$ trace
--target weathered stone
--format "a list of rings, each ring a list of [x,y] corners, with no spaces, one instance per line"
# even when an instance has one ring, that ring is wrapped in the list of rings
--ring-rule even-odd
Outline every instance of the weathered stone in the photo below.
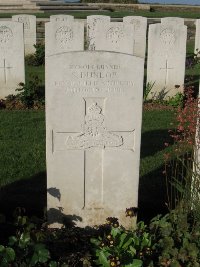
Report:
[[[52,55],[56,53],[60,53],[72,51],[79,51],[84,50],[84,24],[81,22],[71,21],[67,20],[69,21],[62,21],[52,22],[46,23],[45,28],[45,37],[46,41],[45,52],[47,56]]]
[[[25,77],[24,56],[24,52],[23,29],[23,24],[21,23],[9,21],[0,21],[0,98],[4,98],[10,94],[16,94],[15,90],[20,82],[25,82]]]
[[[161,18],[161,24],[165,25],[169,24],[167,25],[182,25],[183,27],[184,23],[184,18],[174,17],[163,17],[165,18]]]
[[[128,16],[123,18],[123,22],[129,24],[133,25],[133,38],[134,42],[133,49],[133,55],[145,58],[146,46],[146,41],[147,23],[147,18],[138,16]]]
[[[195,25],[196,23],[196,27],[195,40],[195,46],[194,53],[198,53],[200,50],[200,19],[197,19]],[[200,56],[199,54],[198,56]]]
[[[149,29],[148,46],[148,53],[147,76],[147,83],[151,84],[155,83],[149,95],[150,98],[162,99],[176,95],[179,92],[183,92],[185,69],[186,46],[187,34],[187,27],[176,23],[172,24],[165,23],[158,24],[150,25]]]
[[[105,51],[110,51],[124,53],[132,54],[133,56],[133,48],[134,36],[133,25],[128,25],[127,23],[119,22],[109,22],[111,23],[97,24],[97,29],[96,42],[95,49],[96,51],[100,50]]]
[[[97,27],[98,23],[100,25],[110,23],[110,18],[109,16],[97,15],[92,15],[87,17],[87,34],[88,50],[95,50],[96,48],[96,35],[97,37],[100,33],[98,32],[98,28],[101,32],[102,29],[101,27],[99,28]]]
[[[104,223],[107,217],[117,217],[123,225],[130,227],[133,220],[125,216],[125,209],[131,207],[138,207],[138,193],[141,131],[144,64],[144,59],[125,53],[118,53],[99,51],[72,51],[67,53],[54,50],[46,58],[46,124],[47,164],[48,220],[51,225],[57,227],[63,223],[63,218],[70,225],[84,226]],[[50,35],[46,33],[46,42],[52,42]]]
[[[59,15],[51,15],[50,18],[50,22],[73,22],[74,20],[74,16],[62,14],[57,14]]]
[[[12,20],[14,21],[23,23],[24,27],[24,37],[25,51],[25,55],[31,54],[35,53],[35,49],[34,45],[36,45],[36,16],[32,15],[28,15],[23,14],[19,15],[16,15],[12,16]]]

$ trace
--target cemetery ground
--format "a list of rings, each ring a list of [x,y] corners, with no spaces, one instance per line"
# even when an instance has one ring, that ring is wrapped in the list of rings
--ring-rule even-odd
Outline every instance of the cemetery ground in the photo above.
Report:
[[[129,267],[178,266],[199,266],[199,229],[197,213],[191,214],[186,205],[168,213],[167,203],[165,167],[165,157],[174,151],[173,141],[168,131],[174,129],[176,124],[171,124],[175,119],[175,113],[177,109],[159,102],[152,104],[145,105],[143,112],[141,149],[138,221],[144,221],[148,226],[140,222],[135,230],[126,230],[119,226],[117,219],[109,218],[104,226],[99,226],[95,229],[68,228],[60,230],[47,230],[45,223],[46,191],[45,135],[45,112],[42,105],[34,108],[26,109],[13,103],[11,99],[7,109],[0,110],[1,131],[0,136],[0,166],[1,170],[0,179],[0,203],[4,203],[0,207],[0,223],[1,227],[0,244],[0,260],[1,266],[48,266],[52,267],[67,266],[125,266]],[[34,80],[33,74],[40,76],[42,87],[44,83],[44,66],[34,66],[26,65],[26,84]],[[198,86],[198,80],[199,66],[186,70],[187,83]],[[135,208],[127,206],[127,216],[133,217],[137,212]],[[187,48],[188,57],[192,55],[194,43],[189,41]],[[150,224],[149,222],[155,215],[167,213],[166,217],[157,217]],[[176,99],[171,104],[177,106]],[[12,222],[15,209],[14,224]],[[11,264],[15,260],[15,265]]]

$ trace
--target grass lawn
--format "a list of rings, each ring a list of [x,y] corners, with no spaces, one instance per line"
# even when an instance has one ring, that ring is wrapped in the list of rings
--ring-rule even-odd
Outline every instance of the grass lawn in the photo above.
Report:
[[[45,118],[44,111],[0,111],[0,120],[1,124],[0,139],[0,186],[1,190],[0,195],[0,212],[8,213],[13,210],[15,206],[25,206],[29,214],[33,214],[42,215],[46,200],[46,178],[45,155]],[[165,192],[165,180],[162,173],[163,169],[163,154],[166,149],[164,146],[164,142],[168,141],[168,130],[173,117],[173,111],[144,111],[143,116],[142,145],[141,150],[140,185],[140,198],[139,203],[142,218],[147,218],[153,214],[163,211],[165,199],[164,190]],[[160,203],[156,205],[158,198]]]

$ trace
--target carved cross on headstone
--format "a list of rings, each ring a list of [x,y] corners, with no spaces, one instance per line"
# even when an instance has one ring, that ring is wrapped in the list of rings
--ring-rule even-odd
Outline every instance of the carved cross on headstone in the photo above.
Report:
[[[84,198],[83,209],[103,209],[103,203],[104,199],[103,192],[104,174],[103,176],[104,171],[103,167],[104,163],[104,156],[105,150],[110,149],[115,149],[130,150],[134,151],[134,138],[135,134],[134,130],[128,131],[107,131],[105,124],[105,117],[102,113],[102,108],[94,101],[87,109],[83,126],[83,130],[81,133],[75,132],[57,132],[53,134],[57,136],[60,135],[64,135],[65,144],[64,145],[64,150],[84,150]],[[101,174],[98,178],[95,174],[95,169],[98,165],[101,170]],[[89,173],[90,177],[89,182],[87,179]],[[85,103],[86,107],[87,105],[86,101]]]
[[[165,85],[166,87],[168,82],[169,76],[169,71],[175,69],[171,67],[169,67],[169,64],[167,58],[165,64],[166,65],[162,68],[160,68],[160,70],[164,70],[165,72]]]
[[[4,82],[6,85],[7,81],[7,79],[8,73],[7,75],[7,70],[13,68],[9,66],[7,66],[6,61],[6,59],[4,59],[3,62],[3,66],[0,66],[0,69],[4,70],[3,71]]]

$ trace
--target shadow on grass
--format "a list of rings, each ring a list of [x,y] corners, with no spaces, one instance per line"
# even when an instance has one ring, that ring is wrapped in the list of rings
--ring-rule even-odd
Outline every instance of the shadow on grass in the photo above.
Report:
[[[139,194],[138,205],[139,209],[138,216],[138,221],[142,220],[148,223],[151,219],[159,214],[166,214],[168,211],[166,204],[167,198],[166,185],[166,181],[164,176],[163,173],[164,166],[161,166],[161,167],[141,177],[140,176],[139,190]]]
[[[172,139],[169,135],[168,129],[163,129],[165,130],[155,130],[142,133],[141,140],[141,151],[140,155],[141,159],[146,158],[144,157],[152,156],[158,152],[164,150],[165,148],[164,143],[172,144]]]
[[[7,218],[11,217],[16,207],[21,207],[25,208],[28,216],[33,216],[43,217],[46,205],[46,172],[41,172],[36,175],[31,177],[28,179],[21,180],[5,186],[0,189],[0,213],[3,213]]]

